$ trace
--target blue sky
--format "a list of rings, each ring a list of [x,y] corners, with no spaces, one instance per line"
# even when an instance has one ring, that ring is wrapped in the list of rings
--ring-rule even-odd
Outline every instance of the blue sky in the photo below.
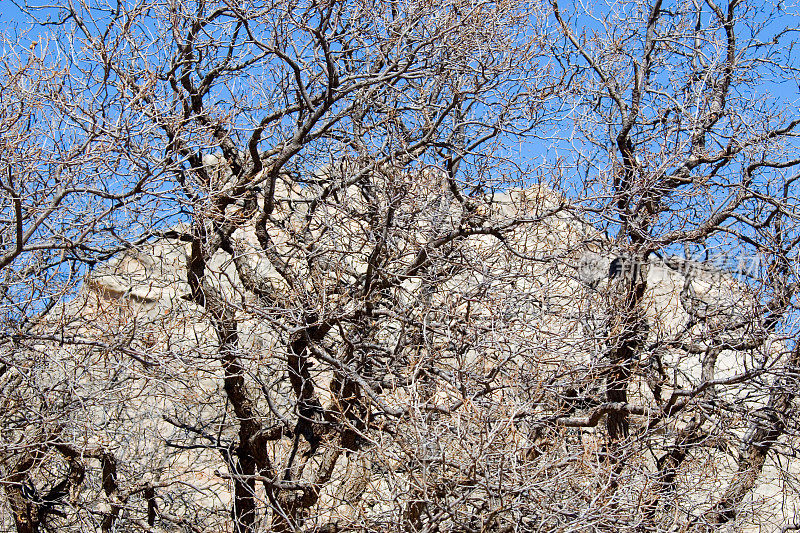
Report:
[[[576,146],[568,141],[570,125],[569,117],[551,129],[554,139],[547,139],[550,133],[545,130],[539,132],[540,136],[546,138],[533,138],[521,141],[511,139],[500,152],[526,170],[530,167],[541,170],[550,165],[542,165],[543,159],[551,164],[556,160],[568,160],[574,155]],[[22,40],[24,49],[28,47],[25,43],[34,40],[40,40],[43,33],[58,32],[60,28],[55,26],[44,29],[32,25],[16,4],[16,0],[0,0],[0,29],[10,41]],[[590,37],[592,32],[603,30],[598,21],[610,11],[628,12],[632,2],[611,2],[607,4],[599,4],[563,3],[561,7],[565,17],[571,13],[576,14],[574,29],[577,33],[586,32]],[[777,108],[783,107],[791,115],[797,114],[800,101],[800,80],[796,77],[779,83],[774,79],[765,79],[756,88],[764,97],[770,99]],[[765,29],[769,33],[774,29],[785,26],[792,27],[800,27],[800,20],[797,16],[795,5],[785,6],[771,18]],[[576,187],[584,177],[581,170],[576,169],[572,175],[565,177]],[[586,9],[596,10],[595,19],[581,14]],[[642,26],[643,20],[635,21],[630,24]],[[788,50],[786,56],[793,57],[793,50]],[[665,9],[669,9],[669,5],[665,4]],[[746,98],[753,95],[741,95]],[[56,9],[50,10],[55,15]],[[10,53],[6,48],[3,53]]]

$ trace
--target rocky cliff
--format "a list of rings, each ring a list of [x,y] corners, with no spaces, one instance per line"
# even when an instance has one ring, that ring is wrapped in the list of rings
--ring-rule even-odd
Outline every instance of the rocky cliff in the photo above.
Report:
[[[238,371],[258,419],[264,451],[277,474],[252,475],[251,487],[267,507],[290,510],[313,498],[292,524],[306,530],[458,528],[578,531],[581,523],[608,529],[608,516],[634,525],[645,519],[686,529],[736,476],[736,454],[754,414],[766,406],[766,394],[752,372],[779,363],[785,351],[780,343],[764,340],[748,324],[758,298],[730,274],[675,258],[633,261],[582,220],[567,200],[544,187],[509,191],[482,199],[467,228],[458,201],[430,179],[424,202],[398,213],[389,239],[363,232],[359,221],[371,214],[358,193],[345,191],[309,223],[309,190],[285,190],[268,235],[271,248],[266,250],[256,228],[243,223],[204,266],[209,293],[223,300],[236,324]],[[31,476],[40,493],[56,480],[74,475],[79,456],[84,458],[83,482],[74,484],[61,514],[47,518],[55,527],[79,529],[115,512],[133,529],[219,531],[230,529],[229,514],[236,501],[232,480],[241,475],[233,459],[243,421],[231,404],[231,376],[215,317],[191,295],[189,226],[178,226],[94,269],[77,297],[57,308],[41,327],[42,335],[30,348],[29,365],[6,403],[6,413],[23,410],[29,420],[5,438],[31,450],[60,449]],[[612,405],[605,396],[609,344],[615,340],[614,294],[620,278],[645,277],[640,355],[627,388],[627,405]],[[786,464],[766,466],[761,483],[733,524],[738,528],[768,527],[793,515],[796,501]],[[662,466],[700,416],[713,427],[690,443],[665,493]],[[376,278],[389,280],[362,314],[363,295],[355,291],[371,271],[377,242],[390,251]],[[309,318],[337,325],[307,348],[309,362],[299,370],[292,349]],[[615,409],[627,410],[631,430],[612,452],[601,430],[603,417]],[[465,233],[441,249],[429,244],[458,230]],[[299,402],[295,381],[313,385],[313,394]],[[111,479],[104,453],[114,457],[114,484]]]

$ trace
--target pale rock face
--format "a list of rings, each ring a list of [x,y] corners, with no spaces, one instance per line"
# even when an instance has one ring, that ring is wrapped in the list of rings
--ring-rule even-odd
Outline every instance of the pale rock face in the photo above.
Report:
[[[159,472],[160,482],[173,481],[172,512],[190,514],[226,515],[232,500],[220,455],[194,446],[210,436],[233,439],[216,351],[218,342],[203,310],[186,300],[190,290],[186,280],[187,244],[165,239],[123,254],[99,268],[87,280],[81,295],[52,316],[84,337],[102,339],[108,347],[100,350],[63,350],[49,359],[49,379],[73,380],[80,396],[99,399],[89,411],[75,411],[85,432],[70,437],[77,445],[106,445],[133,463],[148,458],[131,477]],[[538,374],[591,371],[602,364],[604,315],[603,292],[615,270],[616,257],[597,231],[575,217],[566,200],[542,186],[497,194],[478,211],[489,220],[527,219],[503,243],[488,234],[471,237],[463,243],[463,258],[471,264],[427,293],[422,277],[409,277],[396,293],[397,306],[426,304],[432,308],[449,308],[455,317],[469,312],[486,327],[483,342],[464,354],[461,371],[489,372],[502,361],[510,388],[492,396],[506,412],[484,413],[479,404],[465,406],[456,418],[485,417],[513,420],[514,411],[531,408],[517,397]],[[288,215],[288,202],[303,203],[303,190],[283,190],[276,216],[285,216],[285,230],[270,229],[275,251],[303,274],[294,292],[260,251],[253,229],[239,229],[234,235],[240,252],[282,298],[301,306],[304,298],[320,300],[326,313],[347,312],[348,295],[324,293],[338,278],[364,274],[369,246],[356,240],[360,233],[344,210],[366,208],[354,200],[327,208],[325,227],[310,228],[316,246],[330,257],[322,272],[312,272],[292,247],[289,231],[301,231],[301,218]],[[720,322],[747,313],[746,295],[732,277],[699,264],[654,260],[646,264],[648,341],[681,336],[702,344],[703,332],[690,325],[692,312],[716,313]],[[409,485],[395,469],[405,459],[389,442],[384,464],[367,453],[354,453],[336,464],[335,482],[325,488],[316,512],[321,516],[347,518],[389,512],[393,502]],[[291,393],[283,376],[286,338],[268,319],[243,313],[239,331],[252,381],[276,393],[275,414],[292,415]],[[433,236],[457,225],[461,209],[440,185],[431,183],[426,209],[435,214],[424,227],[409,221],[409,238],[392,243],[399,261],[410,261]],[[240,285],[231,257],[220,251],[208,265],[209,277],[228,301],[244,310],[255,301]],[[693,387],[701,381],[701,357],[689,354],[665,363],[683,376],[682,387]],[[747,355],[729,351],[720,354],[717,377],[730,376],[749,362]],[[517,449],[529,439],[511,425],[496,432],[500,448]],[[753,502],[778,495],[777,471],[769,466]],[[470,454],[468,434],[458,437],[458,421],[438,446]],[[329,390],[331,372],[320,367],[314,374],[323,407],[335,401]],[[391,408],[404,408],[420,400],[405,392],[387,393],[382,401]],[[630,384],[631,399],[655,405],[652,392],[642,380]],[[204,435],[183,430],[174,420],[202,420],[205,414],[212,423]],[[152,360],[138,362],[114,353],[126,345],[152,354]],[[452,401],[452,390],[426,390],[426,401],[443,405]],[[597,456],[599,449],[589,430],[582,437],[585,461]],[[127,389],[140,391],[132,399],[105,386],[124,375]],[[397,340],[401,327],[388,322],[379,336],[389,346]],[[75,357],[83,357],[83,374],[69,378]],[[277,443],[271,452],[279,459],[291,452],[285,443]],[[732,463],[718,477],[717,484],[730,477]],[[342,192],[343,198],[358,198],[358,194]]]
[[[578,276],[581,281],[592,287],[595,287],[604,281],[608,279],[612,260],[602,254],[595,252],[587,251],[581,255],[578,267]]]

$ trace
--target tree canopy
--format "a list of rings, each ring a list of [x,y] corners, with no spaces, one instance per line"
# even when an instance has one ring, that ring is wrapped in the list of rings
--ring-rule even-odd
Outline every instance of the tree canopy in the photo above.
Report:
[[[630,2],[589,6],[551,2],[195,1],[177,0],[106,3],[75,0],[55,6],[18,1],[18,27],[4,32],[0,113],[0,467],[1,531],[189,531],[274,532],[401,531],[745,531],[797,529],[796,403],[800,354],[797,306],[798,199],[796,15],[785,6],[742,1]]]

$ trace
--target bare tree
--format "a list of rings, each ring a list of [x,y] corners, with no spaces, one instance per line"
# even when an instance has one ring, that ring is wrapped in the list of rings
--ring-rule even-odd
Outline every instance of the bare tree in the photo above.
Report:
[[[96,153],[96,175],[77,173],[84,203],[98,195],[119,211],[153,217],[149,228],[110,210],[89,221],[80,206],[74,212],[86,232],[65,247],[70,259],[91,267],[96,258],[80,256],[86,241],[108,233],[91,251],[110,258],[121,246],[130,250],[93,272],[82,293],[33,322],[33,329],[11,331],[9,363],[17,377],[37,367],[15,354],[39,354],[44,370],[8,387],[38,417],[53,410],[63,417],[39,422],[36,436],[20,421],[8,443],[4,483],[17,529],[147,527],[231,528],[238,531],[340,528],[340,507],[356,500],[320,502],[335,475],[366,468],[363,457],[382,435],[397,435],[396,453],[417,454],[417,448],[402,438],[413,409],[401,399],[426,381],[435,354],[427,354],[434,313],[425,307],[441,284],[470,270],[461,243],[481,234],[498,238],[524,220],[511,217],[489,225],[484,193],[494,185],[490,172],[503,159],[492,152],[501,140],[532,128],[529,102],[546,99],[558,85],[548,74],[533,82],[527,73],[543,42],[523,5],[482,3],[415,4],[343,3],[216,4],[174,2],[113,6],[74,4],[64,8],[24,9],[30,16],[60,33],[48,42],[60,76],[52,92],[30,91],[30,98],[44,98],[60,121],[54,135],[86,140],[76,150]],[[352,520],[351,528],[402,520],[418,528],[422,513],[452,512],[449,501],[464,501],[461,489],[447,496],[441,510],[420,503],[428,488],[399,487],[399,494],[420,492],[396,514],[378,514],[374,523]],[[173,287],[136,287],[142,272],[153,277],[173,257],[183,265]],[[19,239],[6,266],[30,256],[35,246]],[[171,345],[170,334],[190,327],[198,343]],[[46,355],[52,340],[72,346],[59,358]],[[46,484],[58,488],[58,502],[38,497]],[[8,186],[9,211],[27,195]],[[16,220],[25,231],[36,233],[22,218],[35,209],[26,206]],[[44,215],[67,224],[68,207]],[[165,315],[159,309],[167,292],[174,298]],[[422,411],[448,408],[422,402]],[[215,481],[203,484],[192,478],[200,474]],[[215,514],[228,506],[230,521]],[[395,456],[384,469],[405,463]],[[91,183],[109,178],[102,188]]]
[[[797,338],[795,303],[797,238],[792,221],[797,216],[795,135],[799,119],[771,98],[770,91],[783,90],[796,79],[796,61],[788,45],[796,30],[773,22],[793,20],[780,6],[756,6],[741,2],[640,3],[568,16],[554,0],[553,11],[568,53],[564,60],[580,80],[573,91],[582,146],[573,157],[591,178],[583,183],[586,210],[612,235],[610,245],[622,266],[608,286],[600,370],[605,390],[596,394],[606,420],[604,452],[609,454],[609,487],[615,489],[637,469],[645,485],[628,517],[648,529],[674,528],[676,522],[689,530],[712,530],[743,515],[769,453],[782,448],[782,437],[794,434],[791,403],[796,390]],[[685,280],[678,296],[685,316],[678,324],[658,323],[660,310],[652,299],[664,274],[649,272],[655,258]],[[728,295],[698,285],[698,272],[674,255],[717,264],[728,272]],[[793,523],[792,511],[784,509],[769,529]],[[646,451],[654,456],[652,465],[626,464]],[[635,382],[646,383],[645,398],[632,399]],[[704,471],[715,483],[703,486]],[[590,416],[587,421],[593,427],[600,419]],[[644,422],[635,416],[648,412]]]
[[[125,139],[118,132],[103,131],[97,121],[80,120],[104,112],[103,101],[88,99],[88,86],[65,66],[51,61],[53,43],[34,43],[23,49],[4,39],[5,55],[2,62],[2,110],[0,114],[0,173],[2,228],[0,232],[0,311],[2,407],[3,446],[1,454],[3,485],[18,531],[36,531],[42,520],[65,495],[69,480],[81,479],[82,466],[65,455],[67,470],[53,472],[52,484],[40,493],[29,476],[42,464],[60,430],[58,420],[70,404],[68,382],[40,374],[48,354],[39,349],[27,350],[24,339],[37,329],[39,322],[65,300],[72,296],[86,269],[129,247],[129,238],[141,238],[153,220],[152,209],[140,210],[139,200],[146,184],[154,187],[153,173],[137,167],[136,153],[114,148]]]
[[[743,3],[628,4],[593,13],[553,4],[472,2],[286,2],[69,3],[68,7],[24,6],[23,12],[43,30],[38,43],[9,42],[2,97],[2,256],[3,293],[0,476],[8,511],[3,527],[20,531],[518,531],[714,530],[722,526],[792,527],[797,495],[791,478],[797,360],[794,263],[797,250],[794,137],[797,119],[771,104],[766,84],[793,79],[792,34],[772,12]],[[533,164],[514,152],[515,142],[536,140],[527,150],[552,149]],[[713,261],[718,251],[738,260],[737,269]],[[761,481],[780,483],[771,493],[758,487]]]

